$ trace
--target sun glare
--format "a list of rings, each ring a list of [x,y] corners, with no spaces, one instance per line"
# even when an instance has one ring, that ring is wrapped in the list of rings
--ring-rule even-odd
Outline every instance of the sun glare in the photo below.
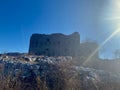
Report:
[[[106,7],[108,7],[104,13],[108,16],[104,17],[104,20],[111,23],[110,26],[107,27],[111,27],[111,29],[114,28],[116,29],[114,29],[110,32],[114,32],[117,34],[114,36],[118,35],[116,36],[120,36],[120,0],[110,0],[109,2],[111,3]]]
[[[115,32],[116,34],[120,33],[120,28],[118,28]]]
[[[87,58],[87,60],[85,61],[84,62],[83,65],[85,65],[86,63],[89,62],[93,56],[101,49],[101,47],[103,47],[109,40],[111,40],[114,36],[119,35],[120,36],[120,0],[111,0],[111,7],[112,7],[112,10],[110,10],[110,11],[112,11],[112,12],[110,12],[109,16],[108,16],[109,18],[105,18],[105,20],[108,20],[109,22],[114,22],[114,26],[113,27],[117,28],[112,31],[111,35],[102,42],[102,44],[93,53],[91,53],[91,55]],[[109,10],[108,11],[109,11]]]
[[[113,26],[111,25],[110,27],[113,27],[118,28],[112,32],[116,32],[115,33],[117,36],[119,33],[119,37],[120,35],[120,0],[111,0],[110,3],[109,9],[105,12],[108,12],[109,13],[106,19],[104,20],[108,20],[110,22],[114,23]]]
[[[119,10],[120,8],[120,0],[116,0],[115,4],[115,5]],[[114,1],[115,1],[115,0],[114,0]]]

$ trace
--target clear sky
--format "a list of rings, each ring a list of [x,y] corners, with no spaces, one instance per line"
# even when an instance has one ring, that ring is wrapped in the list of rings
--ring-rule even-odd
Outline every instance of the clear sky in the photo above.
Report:
[[[84,39],[89,38],[96,41],[100,44],[109,36],[112,32],[110,25],[111,24],[107,22],[109,21],[104,21],[104,17],[108,16],[107,15],[107,14],[111,14],[113,12],[107,12],[109,11],[110,3],[111,0],[0,0],[0,51],[2,52],[6,51],[9,52],[13,51],[14,52],[28,52],[30,36],[34,33],[46,33],[44,34],[59,33],[70,34],[76,31],[80,32],[81,37],[81,41],[86,40]],[[113,52],[114,49],[119,48],[120,43],[118,43],[118,36],[108,42],[103,48],[106,48],[107,53],[105,53],[103,57],[108,57],[109,55],[108,51],[109,52]]]

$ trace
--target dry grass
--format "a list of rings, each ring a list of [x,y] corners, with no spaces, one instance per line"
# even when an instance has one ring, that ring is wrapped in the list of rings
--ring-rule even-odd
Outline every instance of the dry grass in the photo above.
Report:
[[[20,79],[19,78],[22,72],[22,69],[21,71],[17,73],[17,77],[12,77],[12,72],[11,72],[5,77],[3,73],[4,69],[4,65],[1,64],[0,67],[0,90],[120,90],[120,88],[119,83],[115,83],[111,84],[102,82],[100,82],[96,84],[92,83],[93,82],[88,82],[89,84],[89,86],[87,86],[84,84],[84,80],[82,76],[80,78],[80,72],[73,72],[73,69],[71,67],[73,64],[73,62],[69,61],[69,62],[67,61],[63,61],[65,62],[61,62],[56,65],[51,65],[53,64],[49,65],[54,69],[51,72],[47,73],[46,74],[44,78],[39,77],[41,76],[36,76],[35,81],[32,81],[28,83],[20,81]],[[48,78],[52,80],[49,81],[50,82],[52,83],[48,83],[48,79]]]

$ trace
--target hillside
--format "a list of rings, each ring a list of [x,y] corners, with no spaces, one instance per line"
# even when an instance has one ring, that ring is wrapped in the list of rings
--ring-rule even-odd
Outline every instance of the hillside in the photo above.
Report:
[[[116,75],[109,72],[103,70],[99,70],[85,67],[79,66],[75,66],[73,61],[72,57],[67,56],[65,57],[54,57],[36,56],[23,56],[17,57],[1,56],[0,59],[0,87],[1,89],[0,90],[108,90],[120,90],[120,85],[119,87],[120,79],[117,75]]]

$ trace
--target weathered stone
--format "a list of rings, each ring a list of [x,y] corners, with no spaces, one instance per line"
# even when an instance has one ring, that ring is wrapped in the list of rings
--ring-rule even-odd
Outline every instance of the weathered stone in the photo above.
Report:
[[[97,90],[99,87],[99,90],[102,86],[100,85],[107,86],[105,85],[111,86],[111,85],[115,87],[117,86],[113,84],[118,84],[119,86],[120,80],[118,76],[117,78],[117,75],[107,72],[103,70],[98,70],[90,68],[83,67],[77,66],[70,66],[70,68],[64,68],[61,66],[60,68],[59,65],[57,63],[65,61],[72,59],[72,58],[67,56],[65,57],[46,57],[26,56],[29,58],[39,58],[40,60],[40,62],[36,63],[31,63],[31,61],[26,62],[28,63],[24,63],[24,62],[19,60],[19,59],[15,61],[12,58],[8,57],[9,60],[7,61],[0,60],[0,67],[1,77],[0,79],[4,81],[4,79],[10,76],[11,83],[10,87],[13,87],[13,85],[15,82],[20,81],[22,86],[20,90],[31,90],[30,88],[37,88],[32,90],[38,90],[37,87],[37,79],[36,81],[37,76],[39,76],[42,83],[41,82],[41,86],[45,81],[46,83],[46,84],[49,88],[49,90],[58,90],[54,88],[61,83],[61,85],[60,88],[64,88],[65,83],[64,80],[64,79],[69,81],[71,79],[71,75],[73,76],[75,75],[74,79],[76,80],[75,78],[81,82],[77,83],[74,84],[82,85],[82,87],[74,90]],[[66,71],[67,69],[69,72],[68,74]],[[111,89],[114,90],[120,90],[118,89]],[[64,69],[66,73],[63,73]],[[65,89],[57,89],[59,90],[63,90]],[[66,76],[67,75],[66,79],[64,76],[64,75]],[[107,90],[105,89],[100,89],[103,90]],[[66,89],[69,90],[71,89]],[[73,80],[72,82],[74,82]],[[58,83],[59,81],[60,83]],[[2,78],[3,77],[5,78]]]
[[[58,33],[49,35],[41,34],[34,34],[31,36],[30,43],[29,54],[38,55],[54,56],[77,56],[75,55],[79,52],[77,52],[80,46],[80,36],[78,32],[76,32],[70,35],[66,35]]]

